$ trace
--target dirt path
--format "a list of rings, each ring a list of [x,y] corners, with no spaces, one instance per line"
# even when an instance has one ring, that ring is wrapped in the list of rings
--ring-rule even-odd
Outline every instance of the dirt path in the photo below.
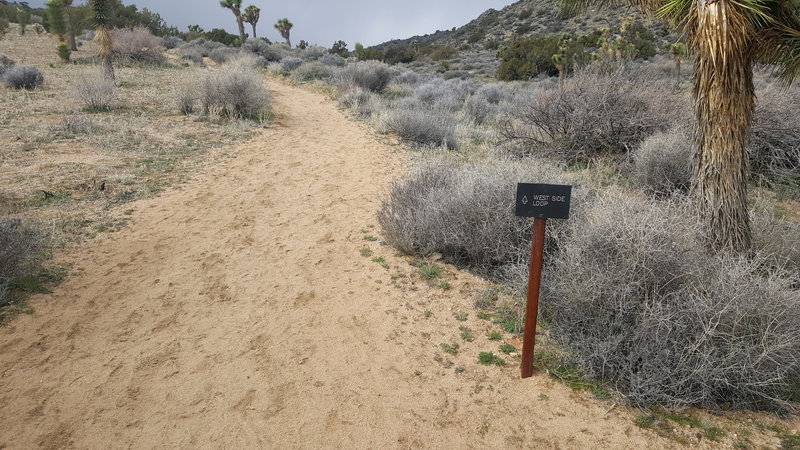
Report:
[[[654,447],[654,436],[633,426],[630,413],[573,392],[542,374],[520,382],[517,369],[478,366],[477,352],[498,349],[484,335],[490,325],[473,317],[469,297],[480,281],[458,271],[449,274],[450,292],[391,274],[414,270],[391,248],[363,240],[366,234],[380,235],[374,217],[391,180],[402,172],[404,162],[398,149],[375,137],[367,127],[347,119],[330,100],[306,90],[271,82],[278,122],[182,187],[134,205],[133,223],[122,231],[93,240],[78,254],[69,257],[81,274],[71,277],[52,294],[34,299],[36,315],[19,317],[0,331],[0,448],[60,447],[99,448],[149,447],[210,448],[562,447]],[[365,245],[392,265],[389,271],[359,253]],[[461,342],[459,355],[442,354],[439,343]],[[475,342],[461,341],[459,325],[473,329]],[[471,313],[466,323],[453,318],[457,310]]]

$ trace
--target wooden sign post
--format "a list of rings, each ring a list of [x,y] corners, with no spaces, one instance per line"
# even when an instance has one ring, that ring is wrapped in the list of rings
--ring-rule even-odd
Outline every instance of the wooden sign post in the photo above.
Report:
[[[516,199],[516,215],[523,217],[533,217],[530,265],[522,351],[521,378],[527,378],[532,376],[537,318],[544,245],[547,219],[554,218],[567,219],[569,215],[569,210],[572,186],[566,185],[558,185],[518,183]]]

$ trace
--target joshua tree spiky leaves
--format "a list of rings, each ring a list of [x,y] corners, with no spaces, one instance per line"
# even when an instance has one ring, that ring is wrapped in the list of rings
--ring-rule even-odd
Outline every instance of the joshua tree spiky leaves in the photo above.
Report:
[[[241,10],[241,6],[242,0],[221,0],[219,5],[225,8],[231,10],[234,15],[235,16],[239,32],[240,40],[240,45],[243,45],[246,39],[245,35],[244,24]]]
[[[754,108],[753,63],[760,62],[776,64],[784,81],[791,81],[800,69],[800,3],[795,0],[563,0],[568,9],[580,8],[592,4],[631,4],[647,12],[657,12],[684,31],[690,52],[695,55],[693,95],[695,99],[696,133],[695,171],[692,190],[700,218],[706,227],[707,243],[710,250],[737,254],[748,253],[751,247],[751,234],[747,203],[747,158],[745,144],[750,128]]]
[[[115,74],[112,61],[113,43],[110,31],[109,21],[110,9],[110,0],[91,0],[90,5],[92,16],[96,30],[94,39],[98,46],[98,52],[101,58],[104,73],[107,80],[115,81]]]
[[[253,38],[257,38],[256,31],[256,25],[259,20],[260,16],[260,8],[253,5],[250,5],[245,8],[243,16],[243,21],[250,24],[252,26],[253,34]]]
[[[290,31],[293,26],[292,22],[289,22],[288,18],[283,18],[278,20],[274,27],[280,32],[281,36],[285,39],[287,44],[291,47],[290,36]]]

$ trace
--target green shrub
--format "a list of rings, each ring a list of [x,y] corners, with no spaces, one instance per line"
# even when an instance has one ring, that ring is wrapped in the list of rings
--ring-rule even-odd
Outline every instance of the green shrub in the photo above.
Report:
[[[71,51],[67,44],[62,42],[63,43],[59,43],[56,49],[56,52],[62,62],[66,63],[70,63]]]
[[[498,58],[501,62],[496,75],[499,80],[507,81],[520,80],[528,80],[538,75],[557,76],[559,73],[551,57],[556,54],[564,54],[565,65],[570,68],[588,61],[589,56],[584,51],[582,46],[575,40],[558,35],[542,35],[512,42],[498,52]]]

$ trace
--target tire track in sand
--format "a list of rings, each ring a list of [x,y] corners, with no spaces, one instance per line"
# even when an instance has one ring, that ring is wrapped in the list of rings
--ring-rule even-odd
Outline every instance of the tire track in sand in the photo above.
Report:
[[[481,282],[456,271],[451,292],[421,285],[393,283],[389,272],[359,255],[365,233],[391,181],[404,170],[399,148],[375,137],[365,125],[352,122],[322,95],[270,80],[277,120],[250,142],[234,147],[235,156],[215,163],[184,186],[135,204],[134,220],[125,230],[96,239],[68,259],[85,272],[68,280],[52,294],[34,299],[37,314],[18,318],[0,332],[0,448],[61,447],[98,448],[198,447],[202,448],[435,447],[653,447],[655,440],[631,425],[629,413],[616,411],[606,415],[608,404],[592,402],[541,375],[521,383],[516,370],[480,367],[475,361],[485,323],[474,320],[467,322],[480,338],[474,343],[462,343],[461,374],[434,362],[439,342],[456,342],[459,331],[452,310],[468,310],[470,291]],[[408,267],[391,249],[372,244],[393,266]],[[427,308],[434,317],[422,317]]]

